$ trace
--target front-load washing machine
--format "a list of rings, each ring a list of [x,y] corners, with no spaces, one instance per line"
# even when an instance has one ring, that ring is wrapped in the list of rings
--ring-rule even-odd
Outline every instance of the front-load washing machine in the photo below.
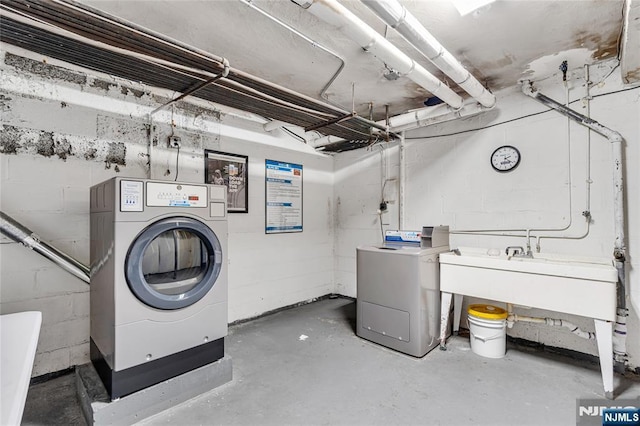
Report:
[[[90,358],[113,400],[218,360],[224,356],[224,338],[227,334],[227,219],[226,186],[122,178],[117,177],[92,187],[90,195],[91,271],[90,300],[91,315],[90,334]]]

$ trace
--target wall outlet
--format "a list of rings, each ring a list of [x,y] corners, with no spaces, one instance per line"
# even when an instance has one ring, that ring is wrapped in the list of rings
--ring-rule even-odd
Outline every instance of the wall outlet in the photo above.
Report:
[[[172,148],[180,148],[181,146],[181,138],[177,136],[170,136],[169,139],[169,147]]]

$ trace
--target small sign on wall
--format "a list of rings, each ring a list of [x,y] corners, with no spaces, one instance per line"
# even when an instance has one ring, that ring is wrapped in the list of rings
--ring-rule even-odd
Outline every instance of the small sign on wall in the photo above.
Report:
[[[227,186],[227,210],[231,213],[248,213],[248,156],[233,154],[210,150],[205,150],[205,183],[210,184],[223,185]]]
[[[277,161],[266,159],[265,164],[266,171],[265,190],[265,234],[302,232],[303,228],[303,166],[296,164]]]

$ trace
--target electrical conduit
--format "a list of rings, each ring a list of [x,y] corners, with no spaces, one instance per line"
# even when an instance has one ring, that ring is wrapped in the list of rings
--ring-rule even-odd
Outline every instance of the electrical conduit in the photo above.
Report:
[[[318,48],[339,60],[340,64],[338,69],[322,89],[320,93],[320,97],[330,102],[326,93],[328,89],[345,67],[345,60],[336,53],[307,36],[293,27],[253,4],[251,0],[240,0],[246,5],[274,22],[290,31],[309,43],[314,47]]]

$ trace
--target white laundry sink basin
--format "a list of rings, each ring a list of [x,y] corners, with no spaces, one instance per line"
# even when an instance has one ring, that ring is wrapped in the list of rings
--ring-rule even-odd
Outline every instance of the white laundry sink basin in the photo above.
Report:
[[[454,331],[458,330],[461,314],[462,300],[465,295],[593,318],[594,322],[605,395],[609,398],[613,398],[613,359],[612,326],[616,316],[616,297],[617,271],[609,258],[591,258],[552,254],[534,254],[532,258],[508,256],[495,249],[459,248],[457,253],[445,253],[440,255],[440,287],[442,291],[441,348],[445,348],[446,333],[452,297],[455,297],[454,312]]]
[[[531,258],[508,256],[503,251],[462,247],[458,249],[460,254],[446,253],[440,255],[441,273],[441,291],[460,294],[572,314],[614,322],[616,313],[616,294],[617,272],[610,259],[536,253]]]

